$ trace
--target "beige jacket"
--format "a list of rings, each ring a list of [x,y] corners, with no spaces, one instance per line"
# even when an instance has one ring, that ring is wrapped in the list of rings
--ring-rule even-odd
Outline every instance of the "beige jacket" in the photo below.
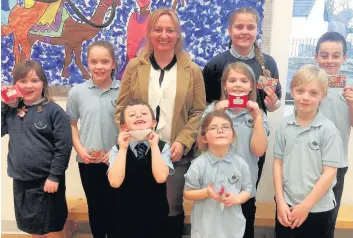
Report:
[[[174,112],[172,121],[171,144],[176,140],[186,146],[186,151],[189,151],[196,139],[196,136],[200,126],[202,114],[206,107],[205,87],[201,70],[199,66],[193,62],[191,60],[188,54],[183,52],[177,56],[177,85]],[[149,80],[151,65],[150,60],[140,56],[129,61],[122,78],[115,115],[115,121],[119,128],[120,118],[120,112],[125,104],[134,99],[140,99],[148,103],[148,96]]]

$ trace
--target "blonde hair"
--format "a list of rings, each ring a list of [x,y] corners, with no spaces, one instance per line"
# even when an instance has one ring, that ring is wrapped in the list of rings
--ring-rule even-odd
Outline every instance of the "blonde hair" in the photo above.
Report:
[[[224,100],[228,98],[228,94],[224,88],[225,88],[226,82],[228,78],[229,73],[233,70],[234,71],[242,74],[246,76],[251,82],[251,90],[249,93],[249,100],[256,102],[256,95],[257,93],[255,76],[253,71],[250,66],[244,63],[240,62],[236,62],[228,65],[227,66],[223,72],[221,83],[221,91],[222,89],[221,95],[221,99],[219,100]]]
[[[234,23],[236,17],[240,14],[249,14],[253,15],[256,19],[256,23],[258,27],[260,22],[260,17],[256,9],[248,7],[246,8],[241,8],[234,10],[229,18],[228,23],[229,21],[229,27],[231,28]],[[256,61],[260,64],[262,71],[262,75],[266,77],[271,77],[271,72],[267,69],[266,68],[264,60],[263,55],[259,46],[256,40],[255,39],[254,45],[255,57]]]
[[[296,87],[299,86],[306,85],[312,82],[317,81],[318,81],[320,85],[322,88],[322,92],[326,94],[328,89],[328,77],[325,71],[317,66],[312,64],[306,64],[296,71],[290,84],[290,88],[291,90]]]
[[[181,32],[181,27],[179,19],[177,15],[172,9],[166,8],[161,8],[154,11],[150,14],[149,19],[147,26],[146,44],[141,50],[139,54],[141,56],[144,58],[148,58],[149,56],[153,51],[153,46],[151,40],[150,35],[155,26],[157,21],[161,16],[165,15],[169,15],[171,18],[176,29],[179,35],[174,50],[175,55],[176,55],[180,54],[183,50],[183,38]]]

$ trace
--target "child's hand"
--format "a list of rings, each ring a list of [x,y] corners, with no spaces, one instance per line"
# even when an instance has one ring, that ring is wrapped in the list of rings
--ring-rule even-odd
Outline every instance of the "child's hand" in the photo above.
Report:
[[[12,106],[13,105],[17,105],[19,98],[14,98],[10,100],[5,104]],[[14,86],[8,85],[7,86],[3,86],[2,85],[1,90],[11,88]],[[2,97],[1,100],[1,101],[5,103]]]
[[[150,146],[152,147],[153,146],[158,146],[159,138],[158,134],[154,131],[152,131],[148,136]]]
[[[130,134],[128,131],[120,131],[118,139],[118,144],[120,148],[124,149],[128,149],[129,144],[131,135]]]
[[[353,87],[351,86],[345,86],[345,89],[344,87],[343,92],[344,90],[343,95],[347,102],[347,105],[352,108],[353,108]]]
[[[207,193],[208,197],[209,197],[217,201],[221,201],[221,196],[217,193],[215,192],[213,187],[213,183],[210,183],[207,188]]]
[[[44,192],[50,193],[54,193],[57,192],[58,188],[58,183],[50,180],[48,179],[47,179],[44,186]]]
[[[253,118],[253,120],[254,120],[260,116],[262,116],[261,111],[259,108],[259,106],[257,102],[254,102],[249,100],[246,105],[247,110],[249,111]]]
[[[241,204],[239,199],[238,196],[238,195],[230,193],[232,192],[227,192],[225,193],[225,197],[222,201],[226,207],[230,207],[234,205],[238,205]]]
[[[229,108],[229,101],[227,100],[221,100],[223,101],[219,101],[215,106],[215,109],[218,110],[225,110]]]
[[[280,203],[277,203],[277,217],[279,221],[283,226],[288,227],[292,225],[292,215],[289,206],[284,202]]]
[[[109,164],[109,159],[110,151],[108,152],[102,157],[101,162],[102,163],[104,163],[109,166],[110,162]]]
[[[82,149],[82,150],[78,152],[78,154],[81,159],[85,164],[96,163],[100,163],[100,159],[102,158],[98,157],[94,157],[90,155],[89,156],[88,150],[85,148]]]
[[[296,227],[300,227],[302,224],[306,219],[310,210],[308,207],[307,207],[302,203],[300,204],[299,204],[290,208],[290,209],[292,216],[292,220],[293,222],[291,226],[291,229],[293,229]]]
[[[276,107],[276,105],[278,98],[276,94],[275,93],[272,88],[268,87],[266,87],[265,86],[264,91],[267,95],[264,100],[266,104],[270,109],[271,107],[271,109]]]

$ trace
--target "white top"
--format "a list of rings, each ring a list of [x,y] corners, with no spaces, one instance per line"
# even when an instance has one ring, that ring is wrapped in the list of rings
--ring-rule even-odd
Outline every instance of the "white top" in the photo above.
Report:
[[[159,135],[160,139],[170,144],[172,127],[172,121],[174,113],[174,109],[176,93],[177,65],[176,63],[170,70],[164,70],[164,77],[161,86],[159,84],[159,78],[161,74],[161,70],[156,70],[151,66],[149,86],[148,95],[148,102],[151,107],[156,115],[156,109],[159,104],[160,108],[160,114],[159,121],[157,126],[156,133]]]

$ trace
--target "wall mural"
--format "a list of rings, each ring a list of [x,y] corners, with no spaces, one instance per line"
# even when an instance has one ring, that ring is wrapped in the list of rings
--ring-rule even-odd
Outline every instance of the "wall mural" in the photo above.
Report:
[[[57,86],[73,85],[82,82],[90,77],[87,71],[87,46],[93,41],[102,39],[110,41],[115,47],[118,65],[118,78],[122,75],[128,61],[135,56],[145,42],[146,25],[151,11],[161,7],[173,8],[179,15],[185,40],[184,49],[193,56],[196,63],[203,67],[210,58],[228,48],[229,37],[227,33],[228,17],[235,8],[250,6],[256,8],[263,20],[263,8],[264,0],[74,0],[1,0],[1,83],[12,83],[12,71],[16,62],[25,59],[36,59],[40,61],[45,69],[50,85]],[[259,39],[263,33],[260,28]]]

